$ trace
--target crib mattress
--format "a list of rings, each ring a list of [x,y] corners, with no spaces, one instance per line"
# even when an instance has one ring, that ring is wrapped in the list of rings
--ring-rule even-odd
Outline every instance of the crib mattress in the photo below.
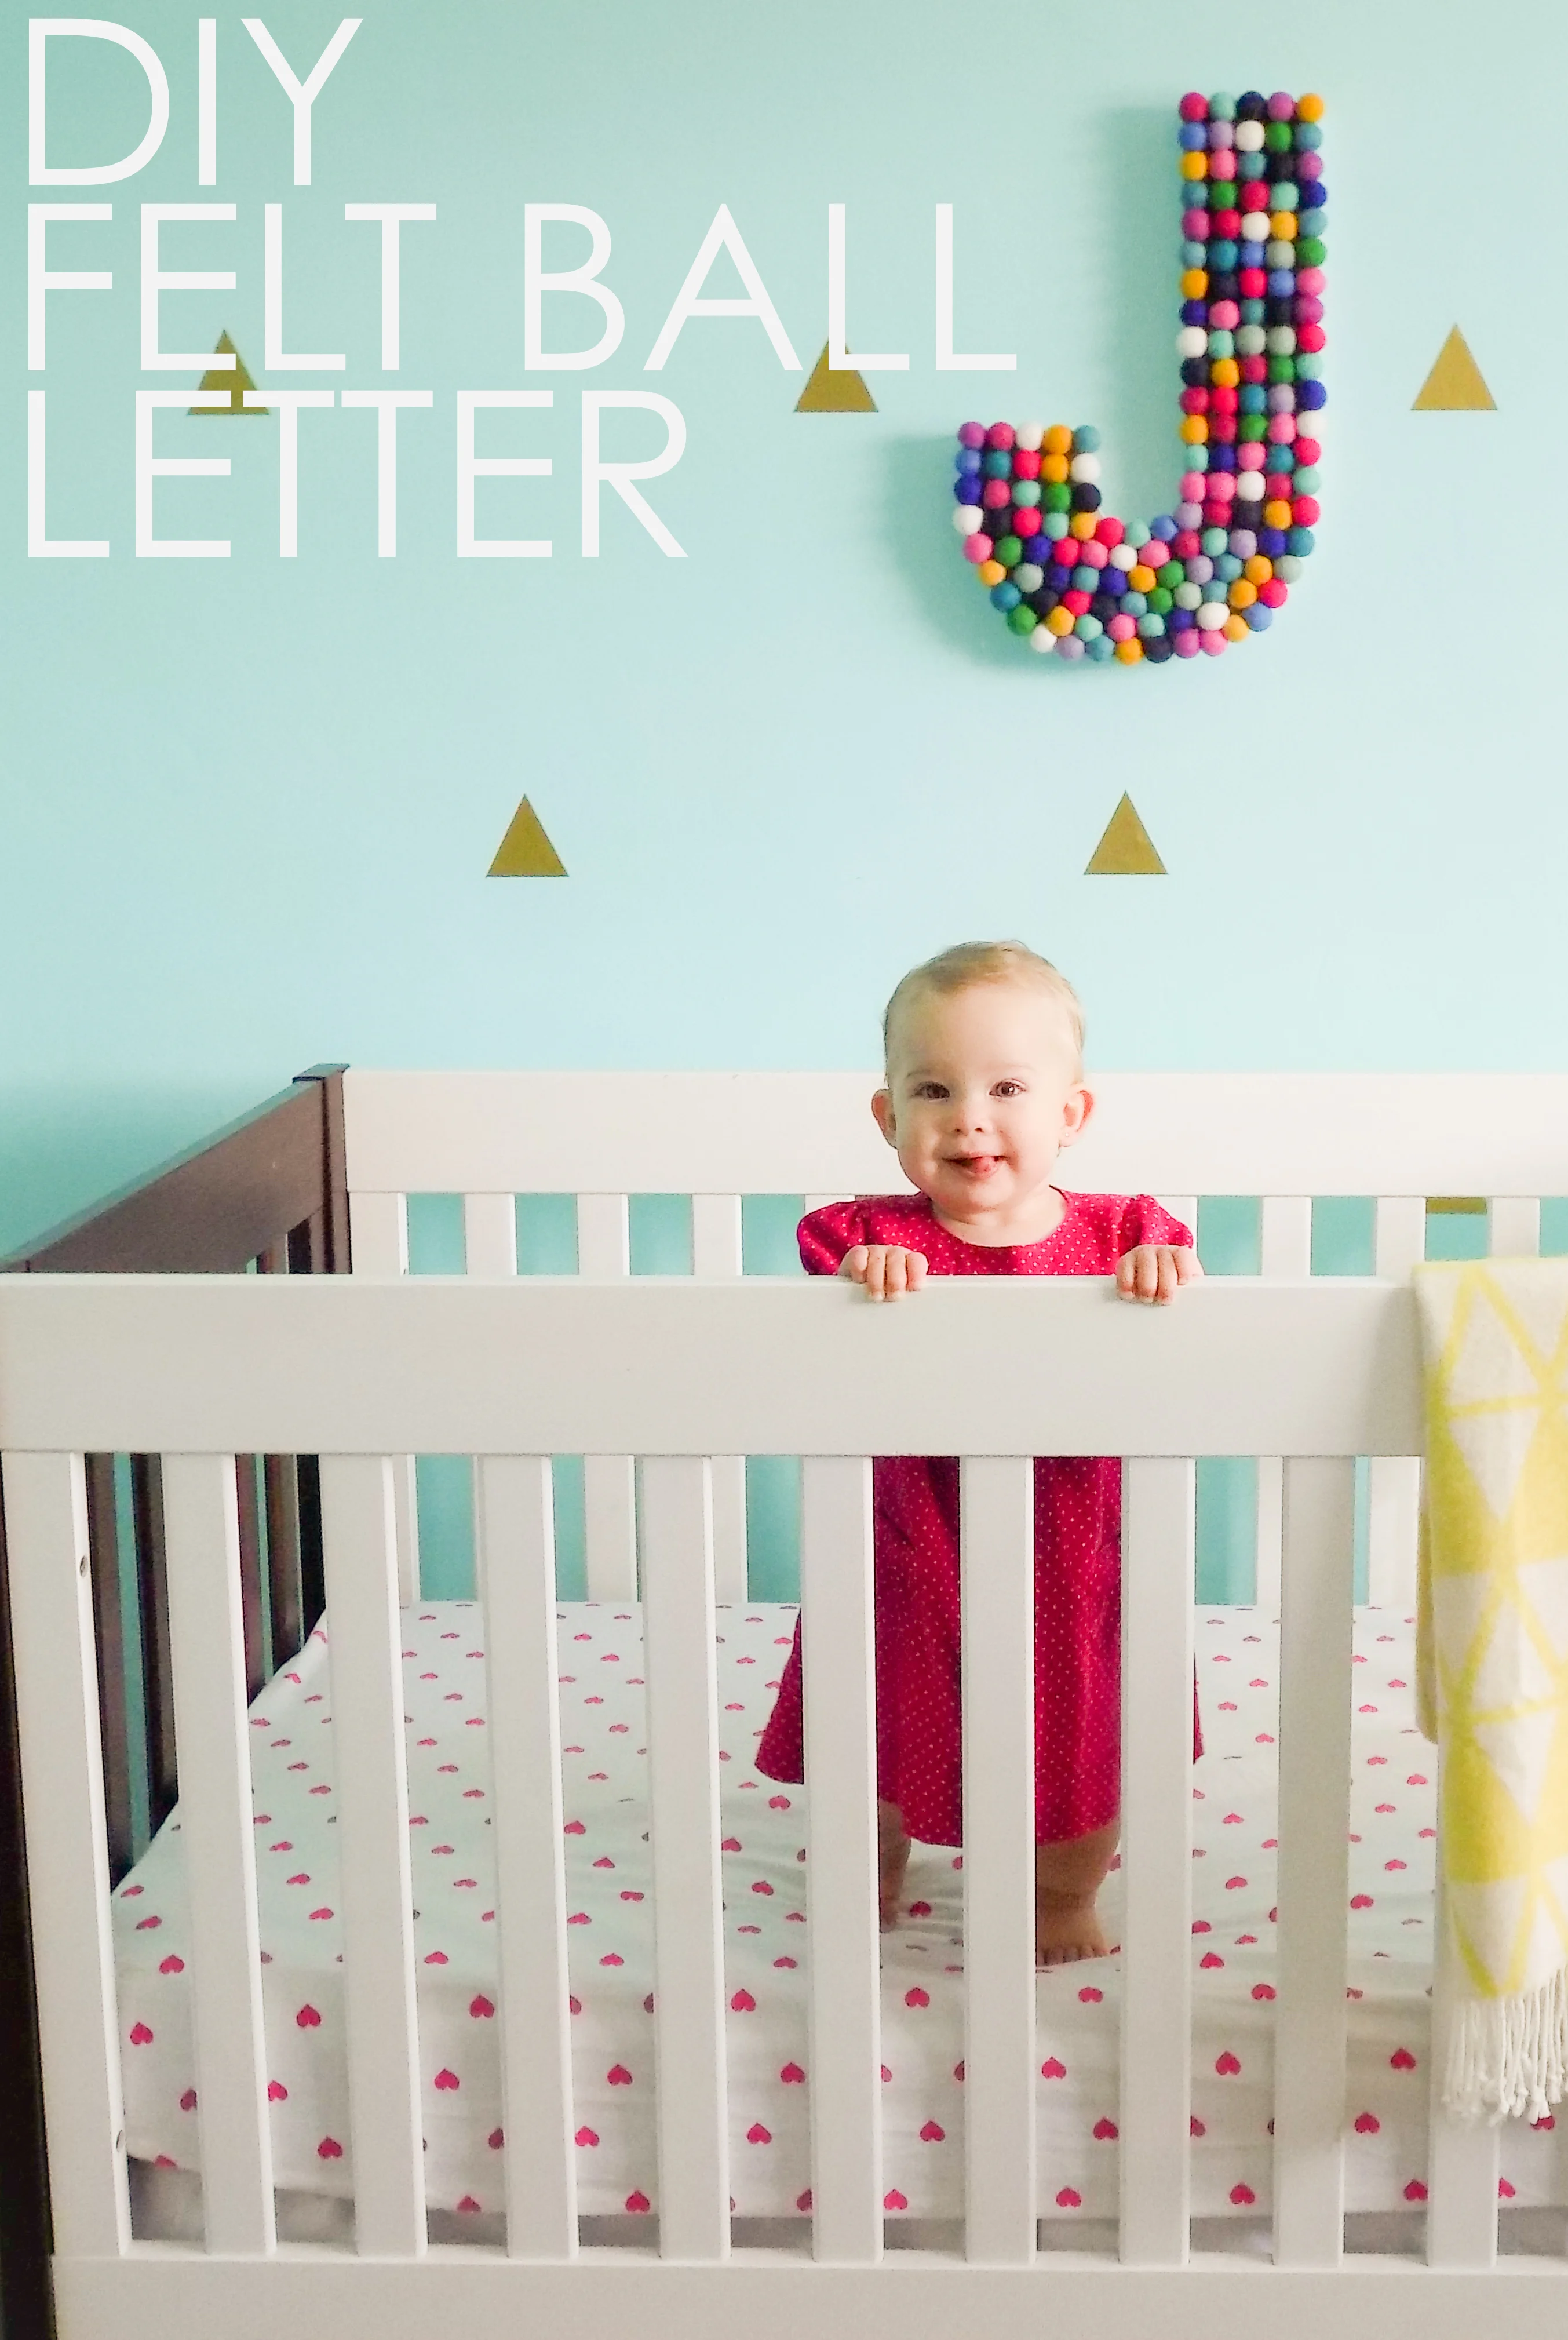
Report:
[[[641,1624],[636,1609],[587,1603],[559,1610],[578,2186],[584,2215],[658,2209]],[[504,2141],[497,2057],[495,1931],[481,1611],[472,1603],[428,1601],[403,1612],[409,1786],[428,2198],[434,2208],[481,2216],[502,2208]],[[1259,1611],[1200,1609],[1196,1623],[1206,1753],[1195,1769],[1192,2192],[1195,2215],[1258,2216],[1270,2203],[1277,1624]],[[1356,1616],[1345,2206],[1353,2211],[1402,2210],[1424,2198],[1434,1836],[1433,1752],[1413,1724],[1413,1621],[1371,1609]],[[810,2208],[803,1790],[762,1779],[750,1766],[794,1627],[792,1608],[756,1603],[719,1611],[718,1648],[733,2199],[741,2217],[803,2214]],[[280,2187],[342,2197],[353,2193],[337,1896],[329,1631],[323,1628],[259,1699],[250,1719],[275,2178]],[[884,2196],[890,2216],[956,2216],[963,2205],[961,1855],[917,1845],[908,1878],[906,1920],[883,1946]],[[129,2151],[166,2169],[200,2167],[178,1810],[113,1897]],[[1039,1977],[1039,2214],[1070,2222],[1116,2213],[1118,1962],[1113,1958]],[[1522,2206],[1564,2200],[1555,2138],[1515,2121],[1503,2135],[1503,2195]]]

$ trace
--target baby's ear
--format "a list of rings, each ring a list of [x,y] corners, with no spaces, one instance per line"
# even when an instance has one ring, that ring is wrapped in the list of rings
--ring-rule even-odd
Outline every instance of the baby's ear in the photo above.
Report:
[[[880,1132],[888,1145],[896,1145],[896,1128],[892,1096],[889,1090],[884,1086],[875,1092],[871,1100],[871,1112]]]

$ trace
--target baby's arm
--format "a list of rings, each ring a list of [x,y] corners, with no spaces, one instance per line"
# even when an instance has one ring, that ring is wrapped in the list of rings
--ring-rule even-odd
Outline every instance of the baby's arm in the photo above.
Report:
[[[1164,1304],[1170,1303],[1179,1286],[1202,1278],[1203,1271],[1196,1251],[1188,1246],[1144,1243],[1124,1253],[1116,1264],[1116,1284],[1118,1296],[1128,1300]]]
[[[878,1301],[896,1299],[906,1291],[917,1291],[925,1280],[928,1265],[925,1256],[902,1245],[857,1244],[845,1254],[837,1271],[838,1275],[865,1285],[869,1298]]]

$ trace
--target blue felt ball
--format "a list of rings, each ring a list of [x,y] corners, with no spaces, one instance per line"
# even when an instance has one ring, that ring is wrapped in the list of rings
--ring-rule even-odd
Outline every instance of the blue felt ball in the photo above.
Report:
[[[1321,207],[1302,212],[1299,217],[1298,224],[1300,236],[1320,238],[1325,234],[1327,224],[1325,213]]]
[[[978,504],[978,499],[976,493],[976,482],[974,475],[963,475],[954,481],[954,492],[957,501],[961,505]]]
[[[1005,580],[990,589],[990,599],[993,606],[999,610],[1006,612],[1017,606],[1022,598],[1019,589],[1010,581]]]
[[[1238,265],[1243,268],[1260,268],[1264,266],[1265,247],[1264,243],[1243,240],[1238,246]]]
[[[1100,572],[1087,563],[1073,570],[1071,573],[1071,585],[1073,590],[1092,595],[1099,590]]]
[[[1287,546],[1285,532],[1280,530],[1265,526],[1257,531],[1258,553],[1272,560],[1286,551]]]
[[[1105,662],[1114,657],[1116,646],[1107,635],[1102,632],[1085,642],[1086,658],[1097,663]]]
[[[1302,411],[1315,411],[1324,407],[1326,402],[1326,390],[1320,380],[1305,380],[1297,383],[1298,408]]]
[[[1206,325],[1208,312],[1207,302],[1194,299],[1184,301],[1179,311],[1182,325],[1189,327],[1203,327]]]
[[[1206,125],[1200,122],[1184,122],[1178,126],[1178,145],[1185,152],[1200,151],[1207,145]]]
[[[1126,572],[1109,564],[1099,574],[1098,590],[1118,600],[1126,591]]]
[[[1169,543],[1178,532],[1178,524],[1172,515],[1165,514],[1156,518],[1151,524],[1150,540],[1165,543]]]
[[[1328,198],[1325,183],[1320,180],[1309,182],[1304,192],[1304,203],[1305,206],[1320,210],[1325,207]]]
[[[1292,297],[1295,289],[1295,276],[1294,269],[1283,268],[1268,272],[1267,287],[1269,296],[1276,299]]]
[[[1299,558],[1304,558],[1311,554],[1315,545],[1315,537],[1312,529],[1305,526],[1294,526],[1288,532],[1289,553]]]
[[[988,451],[984,457],[983,470],[986,477],[1005,479],[1011,476],[1012,460],[1009,451],[997,449]]]
[[[1267,411],[1267,392],[1265,385],[1250,383],[1242,386],[1238,393],[1238,411],[1244,414],[1260,414]]]
[[[1209,256],[1209,248],[1197,239],[1185,239],[1180,247],[1181,264],[1184,270],[1204,267]]]
[[[1093,426],[1080,426],[1074,430],[1073,440],[1074,453],[1089,453],[1097,451],[1101,443],[1100,431]]]
[[[1137,619],[1143,618],[1148,612],[1148,600],[1146,595],[1135,590],[1129,590],[1122,598],[1122,608],[1124,612]]]
[[[1196,625],[1196,618],[1192,610],[1178,605],[1169,612],[1166,620],[1167,634],[1176,634],[1192,630]]]
[[[1046,574],[1046,583],[1048,588],[1059,593],[1069,590],[1072,586],[1074,572],[1071,565],[1054,561],[1047,569]]]
[[[1149,612],[1139,617],[1137,623],[1137,630],[1139,637],[1146,640],[1163,638],[1166,630],[1166,620],[1156,612]]]
[[[1297,122],[1294,126],[1294,143],[1297,151],[1315,151],[1321,148],[1323,142],[1321,124],[1307,122]]]
[[[1227,585],[1242,575],[1243,562],[1229,550],[1218,553],[1215,560],[1215,573],[1217,580]]]
[[[955,469],[959,475],[975,476],[980,474],[982,468],[982,460],[979,451],[965,448],[960,450],[956,460]]]
[[[1147,640],[1145,645],[1145,661],[1151,664],[1164,664],[1173,656],[1173,646],[1168,638],[1161,637]]]
[[[1235,240],[1230,238],[1219,238],[1207,247],[1208,265],[1217,271],[1227,271],[1236,268],[1238,248]]]
[[[1274,610],[1260,600],[1251,605],[1242,613],[1245,622],[1251,630],[1260,632],[1267,630],[1274,620]]]

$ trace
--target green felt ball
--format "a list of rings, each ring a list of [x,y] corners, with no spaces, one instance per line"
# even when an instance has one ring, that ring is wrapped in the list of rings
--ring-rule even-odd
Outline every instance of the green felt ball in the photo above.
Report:
[[[1236,115],[1236,101],[1231,94],[1222,92],[1211,95],[1208,104],[1208,114],[1211,121],[1235,122]]]
[[[1033,631],[1039,621],[1036,612],[1024,602],[1020,602],[1007,612],[1006,621],[1010,630],[1021,637]]]
[[[993,550],[993,556],[1004,568],[1010,569],[1022,560],[1022,544],[1017,536],[1009,534],[996,540]]]
[[[1210,209],[1216,211],[1236,209],[1237,188],[1235,181],[1210,181]]]
[[[1271,384],[1283,384],[1292,382],[1295,378],[1295,359],[1286,355],[1271,356],[1268,362],[1268,380]]]
[[[1265,142],[1266,150],[1271,153],[1284,153],[1291,151],[1295,143],[1293,134],[1294,125],[1288,123],[1270,121],[1265,127]]]
[[[1186,572],[1184,564],[1179,560],[1171,560],[1163,565],[1156,572],[1156,589],[1169,593],[1185,581]],[[1166,606],[1170,606],[1167,599]]]
[[[1068,535],[1070,524],[1067,512],[1058,510],[1049,510],[1045,520],[1043,531],[1047,540],[1059,542]],[[1047,486],[1046,495],[1047,502],[1054,491]]]
[[[1237,428],[1238,441],[1247,441],[1263,440],[1266,437],[1267,417],[1263,414],[1245,414],[1239,417]]]
[[[1174,606],[1174,591],[1162,583],[1156,586],[1147,598],[1149,613],[1165,617]]]
[[[1319,235],[1303,235],[1297,243],[1295,248],[1299,264],[1304,267],[1320,267],[1325,263],[1326,257],[1325,241]]]
[[[1047,483],[1043,492],[1042,502],[1048,514],[1067,513],[1071,508],[1072,489],[1068,483]]]
[[[1210,331],[1207,337],[1207,351],[1210,358],[1229,358],[1235,355],[1235,345],[1233,334],[1229,330],[1217,328]]]

